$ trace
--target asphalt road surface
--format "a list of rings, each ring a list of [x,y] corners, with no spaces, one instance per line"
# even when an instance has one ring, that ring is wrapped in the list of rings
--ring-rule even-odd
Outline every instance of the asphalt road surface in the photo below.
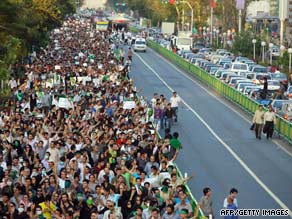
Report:
[[[263,135],[261,140],[255,139],[254,133],[249,130],[251,123],[245,119],[234,109],[223,103],[208,92],[208,88],[203,87],[194,80],[186,75],[169,62],[150,49],[145,53],[136,53],[133,59],[131,77],[133,77],[137,88],[142,88],[141,95],[145,96],[150,100],[155,92],[165,95],[169,99],[174,89],[185,102],[179,110],[178,117],[179,121],[172,130],[179,132],[183,147],[176,161],[182,173],[186,172],[190,175],[194,171],[195,177],[188,184],[197,200],[202,196],[202,189],[207,186],[212,187],[215,216],[219,219],[219,212],[222,207],[224,198],[228,195],[230,188],[234,187],[239,190],[238,199],[239,208],[250,209],[278,209],[287,208],[292,209],[292,156],[281,149],[273,142],[266,140]],[[274,216],[273,218],[290,218],[289,216],[283,217]],[[257,217],[244,217],[247,218],[265,218],[262,216]]]

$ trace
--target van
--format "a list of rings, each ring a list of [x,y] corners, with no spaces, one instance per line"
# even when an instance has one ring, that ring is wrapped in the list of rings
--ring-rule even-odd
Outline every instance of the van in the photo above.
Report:
[[[141,51],[146,52],[146,48],[147,48],[145,39],[141,38],[137,38],[135,41],[134,45],[134,49],[135,53],[137,51]]]

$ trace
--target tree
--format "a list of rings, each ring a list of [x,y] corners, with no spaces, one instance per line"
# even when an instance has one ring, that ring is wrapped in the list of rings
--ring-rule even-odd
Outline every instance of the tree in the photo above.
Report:
[[[253,51],[253,47],[252,40],[253,38],[250,32],[244,31],[243,31],[239,34],[235,35],[233,43],[231,50],[234,54],[239,55],[250,57],[252,57]]]
[[[0,47],[0,80],[9,77],[9,69],[11,65],[15,63],[20,56],[25,56],[32,50],[32,46],[37,47],[46,45],[48,38],[48,33],[53,29],[61,25],[62,21],[67,15],[75,12],[76,6],[74,0],[0,0],[0,41],[2,44]]]

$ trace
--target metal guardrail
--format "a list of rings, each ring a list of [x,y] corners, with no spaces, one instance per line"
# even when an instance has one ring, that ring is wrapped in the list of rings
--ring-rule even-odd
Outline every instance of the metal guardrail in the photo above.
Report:
[[[190,73],[200,80],[231,101],[235,103],[248,113],[252,114],[255,112],[259,105],[256,101],[249,97],[243,94],[232,87],[219,80],[219,79],[208,73],[202,69],[183,59],[183,58],[161,46],[154,41],[148,40],[147,42],[148,46],[187,72]],[[278,134],[286,139],[290,143],[292,143],[292,124],[288,121],[277,115],[277,121],[275,126],[275,130]]]
[[[187,184],[188,183],[184,183],[184,185],[186,189],[186,193],[190,198],[190,203],[194,212],[194,216],[193,219],[206,219],[209,217],[204,216],[204,215],[201,209],[199,208],[197,200],[194,197],[191,191],[191,190]],[[179,168],[176,164],[177,163],[173,163],[174,166],[177,171],[177,174],[180,179],[183,179],[183,176]],[[159,133],[157,131],[156,133],[159,139],[161,139],[161,137]]]

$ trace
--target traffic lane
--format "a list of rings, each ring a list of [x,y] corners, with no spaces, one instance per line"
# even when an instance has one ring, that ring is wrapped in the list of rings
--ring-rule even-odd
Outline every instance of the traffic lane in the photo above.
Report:
[[[226,150],[222,150],[222,146],[198,119],[189,110],[183,109],[179,109],[179,122],[173,127],[172,131],[179,131],[183,147],[176,161],[183,174],[185,171],[189,174],[195,171],[195,178],[188,183],[195,197],[200,198],[204,187],[209,186],[214,190],[213,194],[214,206],[217,216],[219,216],[219,210],[222,208],[223,200],[227,195],[231,187],[237,187],[240,192],[240,208],[278,208],[278,206],[238,163]],[[153,93],[163,94],[169,99],[171,94],[164,84],[159,81],[155,75],[136,57],[134,57],[131,76],[134,80],[135,84],[138,88],[142,88],[142,95],[151,100]]]
[[[292,185],[292,172],[290,171],[292,162],[292,157],[280,150],[278,150],[276,145],[272,142],[264,139],[260,141],[254,138],[254,133],[249,130],[250,125],[237,114],[214,98],[199,86],[188,78],[183,76],[168,62],[149,49],[147,54],[140,54],[141,56],[169,85],[178,92],[178,93],[209,125],[241,158],[270,189],[290,208],[292,207]]]

